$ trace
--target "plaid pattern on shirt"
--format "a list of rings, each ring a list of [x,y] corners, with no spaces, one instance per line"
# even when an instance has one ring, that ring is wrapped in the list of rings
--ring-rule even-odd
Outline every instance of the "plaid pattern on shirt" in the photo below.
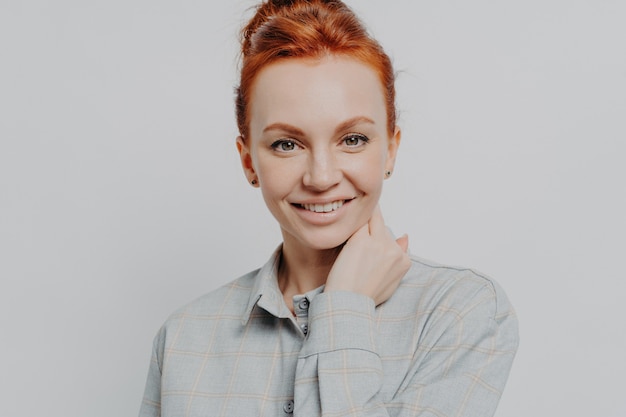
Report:
[[[287,308],[277,284],[276,276],[280,247],[266,265],[196,300],[171,316],[156,335],[140,417],[259,416],[429,416],[489,417],[494,413],[518,345],[517,319],[505,295],[494,281],[471,270],[447,267],[412,257],[412,267],[391,299],[376,308],[369,297],[347,292],[322,293],[323,287],[294,298],[295,318]]]

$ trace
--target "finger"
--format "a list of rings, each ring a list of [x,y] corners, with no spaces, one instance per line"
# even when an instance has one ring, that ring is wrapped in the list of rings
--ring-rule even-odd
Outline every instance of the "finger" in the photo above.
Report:
[[[368,223],[369,225],[369,231],[370,235],[379,235],[387,232],[381,210],[379,205],[377,205]]]
[[[399,245],[403,252],[407,253],[408,251],[408,240],[409,242],[408,236],[409,235],[405,234],[404,235],[397,239],[396,238],[396,243]]]

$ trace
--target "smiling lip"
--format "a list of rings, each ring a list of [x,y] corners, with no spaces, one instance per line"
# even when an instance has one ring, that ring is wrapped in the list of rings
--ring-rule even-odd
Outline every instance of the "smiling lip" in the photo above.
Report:
[[[324,203],[299,203],[293,204],[302,209],[315,213],[329,213],[337,210],[341,208],[345,203],[349,202],[355,198],[350,199],[342,199],[328,202]]]

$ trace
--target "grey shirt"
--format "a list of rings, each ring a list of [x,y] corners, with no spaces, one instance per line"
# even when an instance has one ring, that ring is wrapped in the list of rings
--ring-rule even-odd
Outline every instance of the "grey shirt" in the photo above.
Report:
[[[294,297],[295,317],[287,308],[277,284],[277,269],[280,247],[264,266],[200,298],[173,314],[156,335],[140,416],[301,416],[438,416],[488,417],[493,415],[507,378],[518,344],[518,332],[516,316],[503,291],[493,280],[471,270],[442,266],[413,257],[412,266],[391,298],[376,308],[371,298],[350,292],[324,293],[322,288]]]

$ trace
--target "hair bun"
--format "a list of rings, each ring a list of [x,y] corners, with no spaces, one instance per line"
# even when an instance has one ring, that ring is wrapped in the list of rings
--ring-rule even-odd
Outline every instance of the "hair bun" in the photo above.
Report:
[[[252,39],[257,30],[275,17],[280,16],[284,17],[300,13],[305,10],[310,11],[319,8],[330,10],[349,9],[341,0],[266,0],[256,6],[255,14],[245,27],[241,30],[241,50],[243,55],[246,56],[250,50]]]
[[[244,138],[248,136],[247,108],[253,79],[263,67],[277,60],[288,58],[319,58],[329,54],[339,54],[352,57],[372,67],[379,75],[386,99],[389,133],[394,133],[396,120],[395,102],[394,71],[390,60],[376,40],[371,37],[362,23],[350,8],[342,0],[264,0],[256,7],[254,15],[241,31],[241,48],[242,56],[241,81],[237,91],[236,103],[237,121],[240,132]]]
[[[271,0],[268,2],[273,4],[272,5],[280,7],[283,6],[287,6],[292,4],[298,0]],[[305,0],[303,0],[306,2],[309,2]]]

